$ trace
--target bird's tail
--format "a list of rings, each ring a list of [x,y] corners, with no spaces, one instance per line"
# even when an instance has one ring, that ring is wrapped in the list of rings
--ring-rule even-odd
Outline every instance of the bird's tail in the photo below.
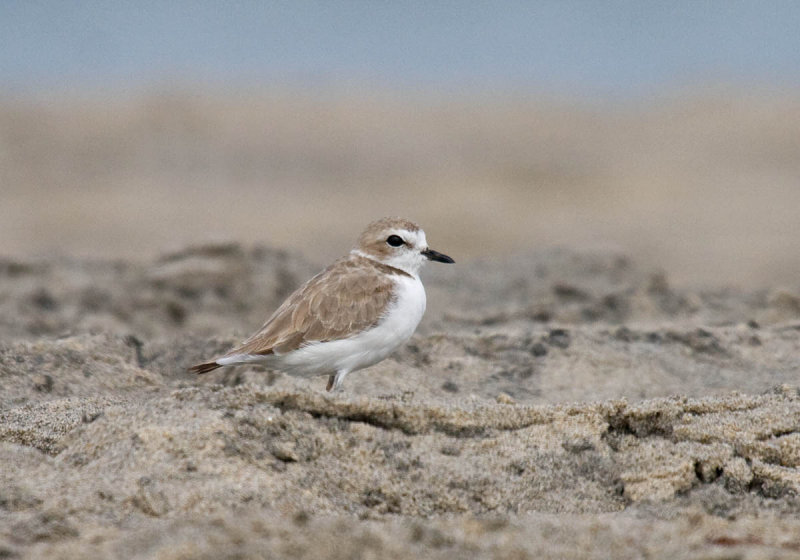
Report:
[[[201,374],[206,373],[214,370],[222,366],[215,361],[194,365],[187,370],[190,372]]]

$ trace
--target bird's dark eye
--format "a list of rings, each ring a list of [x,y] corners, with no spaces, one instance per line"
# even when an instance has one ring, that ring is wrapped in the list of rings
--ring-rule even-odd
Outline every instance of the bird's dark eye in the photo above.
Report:
[[[391,235],[387,238],[386,242],[391,246],[394,247],[398,247],[404,244],[404,240],[400,237],[396,235]]]

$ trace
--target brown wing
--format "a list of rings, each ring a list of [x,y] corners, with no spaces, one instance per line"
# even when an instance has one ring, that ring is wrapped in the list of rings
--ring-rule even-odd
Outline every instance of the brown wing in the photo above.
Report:
[[[248,339],[239,347],[231,351],[226,355],[245,354],[284,354],[310,342],[335,340],[346,338],[353,332],[369,328],[377,323],[392,300],[393,282],[390,275],[384,274],[384,266],[361,257],[348,257],[335,262],[296,291],[282,304],[259,331]]]

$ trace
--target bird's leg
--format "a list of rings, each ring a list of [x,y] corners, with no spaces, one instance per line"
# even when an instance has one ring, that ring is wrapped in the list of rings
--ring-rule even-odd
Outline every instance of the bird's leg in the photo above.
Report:
[[[340,370],[334,375],[330,375],[328,381],[326,388],[328,392],[339,390],[345,377],[349,372],[346,370]]]

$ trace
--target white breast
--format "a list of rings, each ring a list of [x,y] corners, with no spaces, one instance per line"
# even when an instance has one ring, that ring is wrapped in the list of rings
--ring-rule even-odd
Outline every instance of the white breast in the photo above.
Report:
[[[412,336],[424,313],[426,306],[426,297],[423,285],[418,277],[396,276],[395,297],[380,322],[370,329],[345,339],[327,342],[314,343],[279,357],[274,366],[290,374],[306,376],[335,373],[341,371],[351,372],[374,364],[382,360]]]

